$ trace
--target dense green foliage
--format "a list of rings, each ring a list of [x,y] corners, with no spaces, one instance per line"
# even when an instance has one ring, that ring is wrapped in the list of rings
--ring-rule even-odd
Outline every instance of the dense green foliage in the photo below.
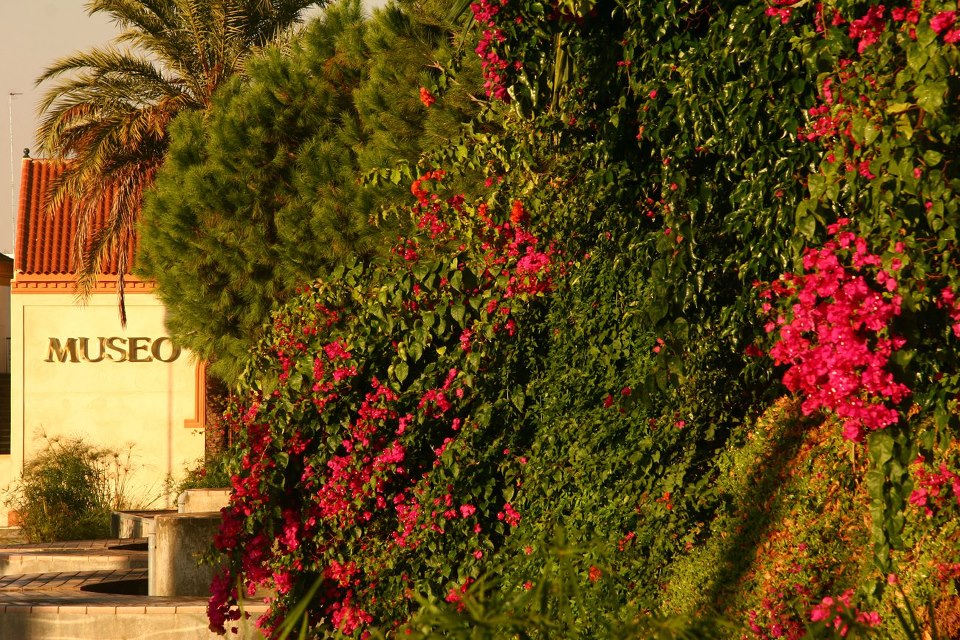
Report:
[[[229,486],[230,482],[230,475],[227,470],[228,461],[224,454],[209,454],[203,459],[197,460],[194,464],[186,466],[182,479],[176,482],[171,493],[176,496],[187,490],[193,489],[218,488]]]
[[[254,573],[244,576],[244,587],[281,573],[277,605],[265,622],[270,629],[307,590],[314,576],[332,578],[319,595],[319,612],[349,630],[408,605],[407,596],[419,575],[441,575],[460,584],[477,574],[485,553],[493,552],[517,523],[509,502],[523,460],[504,454],[524,443],[508,426],[524,411],[526,361],[504,343],[529,344],[541,327],[537,302],[549,290],[557,269],[551,253],[518,222],[524,211],[518,202],[508,210],[464,203],[458,195],[445,202],[416,183],[423,226],[386,266],[340,269],[278,313],[243,380],[256,393],[229,410],[245,451],[234,476],[235,495],[217,543],[238,566],[248,566]],[[228,573],[215,586],[213,616],[221,622],[226,617],[233,581]],[[252,567],[249,557],[260,556],[271,569]]]
[[[448,108],[424,109],[416,89],[430,79],[426,61],[449,54],[449,27],[421,25],[397,5],[378,12],[372,21],[364,17],[358,0],[333,6],[287,47],[268,49],[250,61],[244,78],[235,78],[213,97],[208,112],[188,112],[171,126],[171,147],[144,209],[139,270],[158,282],[158,291],[168,310],[167,327],[174,338],[211,363],[211,370],[226,381],[234,381],[276,302],[292,295],[297,286],[329,271],[331,267],[353,257],[364,261],[384,252],[397,235],[398,219],[378,223],[379,211],[407,188],[398,186],[402,169],[422,152],[443,142],[436,130],[454,131],[475,109],[468,101],[469,86],[452,92],[460,101]],[[360,183],[364,173],[378,169],[396,175],[375,185]]]
[[[368,264],[346,263],[280,308],[251,357],[230,414],[240,445],[232,463],[234,496],[217,543],[227,563],[209,608],[215,628],[235,617],[239,592],[272,585],[279,592],[262,624],[270,631],[301,601],[317,634],[395,633],[426,602],[412,630],[462,626],[556,638],[547,618],[561,616],[572,638],[634,633],[646,616],[721,616],[754,638],[832,635],[848,623],[900,634],[904,601],[929,601],[932,611],[911,630],[955,632],[960,557],[956,546],[960,496],[956,431],[957,339],[960,335],[955,247],[958,59],[955,5],[915,2],[887,10],[862,1],[773,3],[585,0],[556,3],[477,1],[470,7],[489,105],[424,157],[408,198],[415,220],[387,256]],[[546,570],[555,554],[575,553],[562,575],[577,575],[585,589],[571,600]],[[461,62],[453,57],[424,90],[442,106]],[[379,187],[403,172],[380,171],[369,180]],[[540,619],[522,610],[536,592]]]

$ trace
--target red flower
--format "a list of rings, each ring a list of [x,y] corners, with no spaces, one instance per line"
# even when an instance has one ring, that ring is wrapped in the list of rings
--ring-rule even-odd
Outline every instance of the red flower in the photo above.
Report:
[[[512,204],[510,216],[511,222],[516,225],[519,225],[526,222],[528,218],[521,201],[515,200]]]
[[[429,90],[424,87],[420,87],[419,91],[420,99],[423,104],[427,108],[431,107],[436,101],[435,97]]]
[[[943,11],[934,16],[930,21],[930,26],[932,30],[939,34],[953,26],[956,20],[956,11]]]
[[[885,9],[884,5],[877,5],[869,8],[865,15],[859,19],[852,21],[849,30],[849,37],[855,40],[859,40],[858,47],[858,52],[862,54],[867,48],[879,40],[879,36],[885,29],[885,24],[883,20]]]
[[[776,294],[790,299],[792,319],[780,317],[767,325],[768,332],[777,331],[779,340],[769,352],[776,364],[790,365],[782,380],[789,391],[802,393],[805,397],[802,408],[806,416],[822,408],[830,409],[843,420],[844,437],[860,443],[867,431],[881,429],[899,421],[899,414],[895,407],[911,392],[886,369],[889,359],[904,343],[902,338],[888,335],[890,322],[900,313],[902,299],[893,293],[898,285],[895,278],[880,268],[880,257],[870,252],[865,239],[842,229],[848,221],[842,219],[827,228],[836,237],[819,250],[809,249],[804,257],[802,274],[792,274],[780,281]]]

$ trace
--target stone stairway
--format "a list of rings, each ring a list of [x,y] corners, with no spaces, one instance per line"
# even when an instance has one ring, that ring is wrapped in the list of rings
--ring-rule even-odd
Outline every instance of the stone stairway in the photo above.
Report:
[[[0,640],[50,640],[54,638],[74,640],[222,640],[210,631],[206,610],[207,596],[171,595],[195,592],[183,589],[182,580],[197,581],[194,545],[200,544],[205,550],[214,534],[210,527],[220,520],[218,509],[226,502],[226,490],[192,490],[180,495],[176,512],[119,512],[115,514],[113,539],[39,544],[15,544],[0,536]],[[261,601],[247,601],[242,608],[252,617],[237,621],[238,633],[231,640],[263,640],[253,621],[267,609]],[[211,576],[200,576],[206,594]]]
[[[147,540],[141,538],[16,545],[0,543],[0,640],[48,640],[52,638],[69,638],[73,640],[131,640],[139,638],[154,640],[208,640],[221,638],[209,631],[205,598],[189,597],[151,597],[146,595],[147,579]],[[247,608],[254,618],[240,622],[241,632],[232,638],[239,640],[262,638],[253,628],[253,620],[266,609],[257,602]]]
[[[15,575],[49,574],[82,570],[87,571],[125,571],[133,569],[146,569],[148,564],[146,539],[125,539],[123,540],[107,540],[79,541],[14,545],[6,548],[0,548],[0,586],[4,577]]]

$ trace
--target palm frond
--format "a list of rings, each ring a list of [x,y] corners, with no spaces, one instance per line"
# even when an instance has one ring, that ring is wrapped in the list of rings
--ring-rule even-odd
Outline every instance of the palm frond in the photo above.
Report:
[[[76,220],[74,260],[79,276],[78,291],[85,297],[106,265],[116,260],[121,318],[125,317],[123,298],[123,275],[132,263],[140,208],[145,190],[149,188],[168,148],[167,127],[181,110],[206,108],[214,91],[229,77],[242,69],[249,55],[298,22],[302,11],[312,5],[325,4],[324,0],[91,0],[85,5],[89,14],[106,14],[121,30],[111,45],[69,55],[50,64],[36,83],[54,83],[43,96],[39,105],[41,121],[37,136],[40,152],[66,161],[62,174],[52,182],[47,205],[51,211],[70,205]],[[111,206],[104,222],[97,218],[108,201]]]

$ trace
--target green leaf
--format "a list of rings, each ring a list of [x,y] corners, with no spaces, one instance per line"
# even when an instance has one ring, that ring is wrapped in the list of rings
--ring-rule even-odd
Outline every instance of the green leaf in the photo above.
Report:
[[[415,362],[419,361],[422,356],[424,348],[420,342],[413,341],[406,345],[406,351],[410,358]]]
[[[911,121],[908,115],[905,114],[897,119],[896,128],[907,140],[911,140],[914,134],[914,129]]]
[[[929,149],[923,153],[923,159],[927,166],[932,167],[938,165],[942,159],[943,154],[935,150]]]
[[[926,47],[919,43],[915,42],[910,44],[906,47],[907,61],[909,67],[915,71],[920,71],[927,62],[929,58]]]
[[[465,308],[463,304],[458,304],[451,307],[451,316],[462,328],[464,325]]]
[[[511,402],[518,411],[522,411],[524,406],[526,397],[522,386],[518,385],[511,390],[510,397]]]
[[[889,114],[897,114],[905,112],[909,110],[913,105],[910,103],[892,103],[887,106],[886,112]]]
[[[851,123],[851,133],[856,141],[862,143],[865,137],[864,130],[868,121],[862,116],[858,114],[853,116]]]
[[[824,194],[825,188],[825,178],[820,175],[814,174],[809,176],[808,181],[808,188],[811,200],[817,200]]]
[[[398,382],[403,382],[407,378],[409,371],[409,367],[406,362],[400,362],[394,365],[394,375]]]
[[[893,456],[894,441],[890,434],[884,431],[876,431],[871,434],[868,439],[868,448],[869,456],[875,468],[878,469],[888,462]]]
[[[797,222],[797,230],[805,237],[809,240],[812,240],[816,231],[816,220],[814,216],[810,215],[806,215]]]
[[[930,113],[936,112],[942,106],[947,88],[946,81],[940,81],[938,82],[930,82],[919,85],[914,89],[913,94],[916,99],[919,106]]]

